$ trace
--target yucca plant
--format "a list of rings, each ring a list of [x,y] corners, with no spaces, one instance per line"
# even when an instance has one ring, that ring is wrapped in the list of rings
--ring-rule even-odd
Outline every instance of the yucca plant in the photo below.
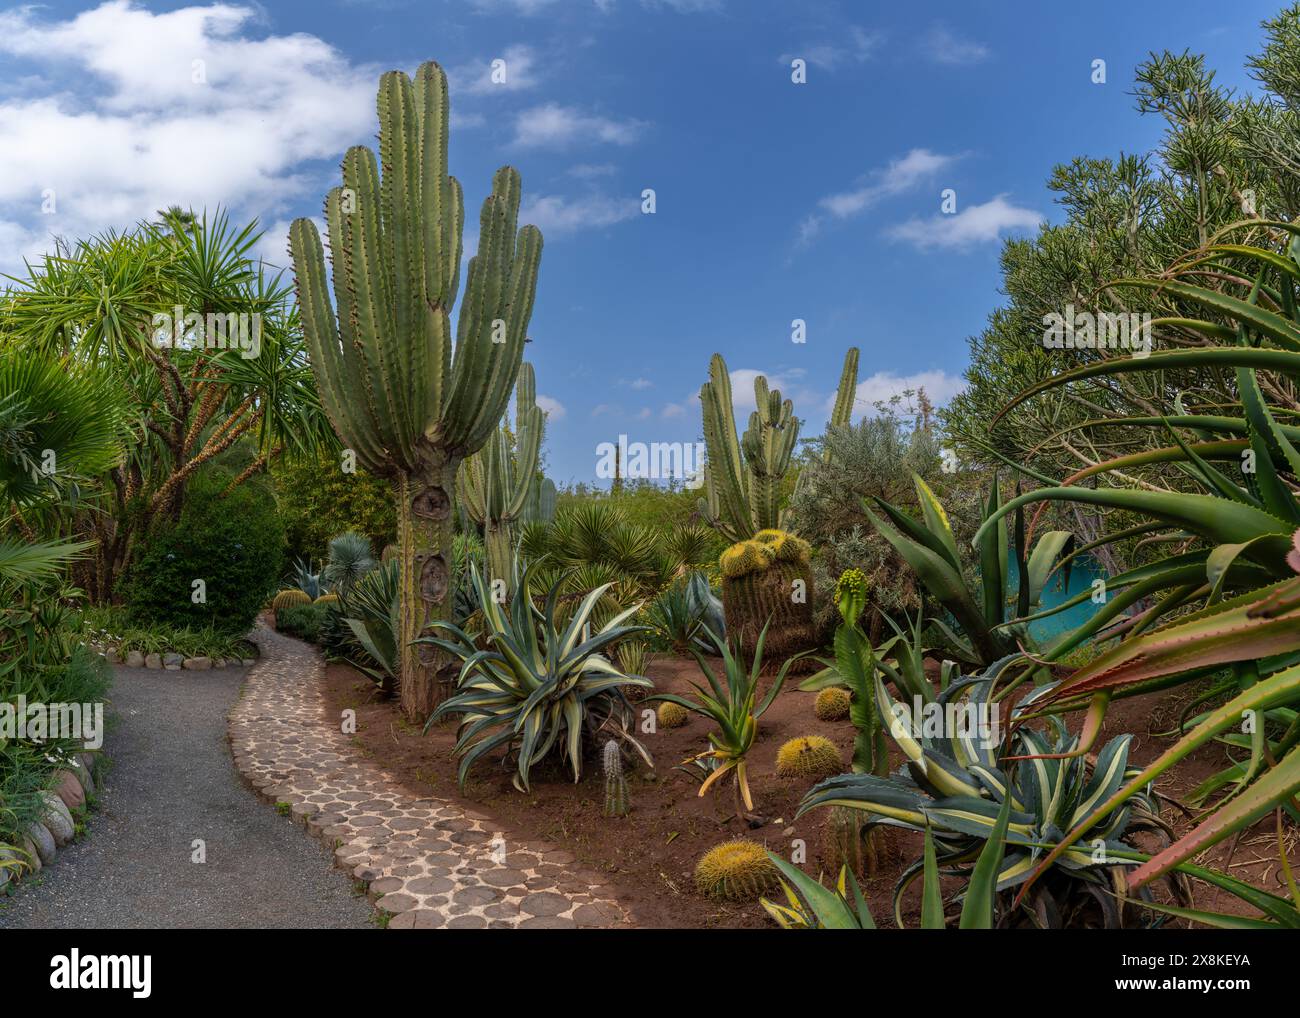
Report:
[[[352,664],[375,681],[382,692],[390,693],[395,689],[399,674],[400,590],[396,563],[381,564],[357,580],[342,597],[337,607],[337,616],[351,638],[342,651]]]
[[[688,766],[697,761],[712,760],[715,765],[702,783],[698,794],[702,797],[722,778],[729,774],[733,776],[738,817],[753,819],[754,805],[747,778],[747,755],[756,737],[759,720],[771,705],[783,685],[790,667],[803,655],[793,656],[784,662],[762,700],[758,701],[758,689],[767,630],[765,626],[756,640],[751,665],[747,668],[743,659],[729,647],[726,641],[710,630],[703,630],[717,649],[722,665],[722,679],[718,678],[698,650],[692,647],[691,651],[708,683],[708,690],[697,683],[692,683],[699,696],[698,702],[675,694],[662,693],[646,698],[674,703],[713,722],[718,730],[707,735],[712,748],[683,761]]]
[[[878,676],[874,682],[877,708],[908,763],[894,775],[855,774],[832,777],[812,788],[797,813],[835,804],[864,811],[868,827],[884,824],[922,832],[932,828],[940,866],[951,875],[973,877],[986,844],[1003,824],[1008,848],[997,869],[996,890],[1001,893],[1017,887],[1061,842],[1065,830],[1077,830],[1078,847],[1059,852],[1059,861],[1023,908],[1011,908],[1009,894],[1003,898],[999,924],[1056,927],[1097,922],[1108,929],[1124,925],[1131,916],[1123,907],[1125,869],[1136,865],[1133,846],[1126,840],[1143,831],[1168,843],[1172,838],[1147,781],[1135,787],[1124,811],[1100,812],[1100,806],[1138,772],[1127,765],[1131,736],[1116,737],[1100,750],[1094,766],[1079,752],[1079,736],[1071,736],[1059,718],[1047,717],[1045,733],[1022,724],[1023,705],[1011,712],[1011,732],[1000,760],[996,709],[990,699],[996,679],[995,674],[957,679],[920,710],[894,699]],[[925,867],[923,858],[907,866],[894,889],[895,917],[901,927],[902,895]],[[1047,685],[1026,699],[1048,695]]]
[[[584,744],[595,731],[606,730],[627,742],[649,763],[649,755],[627,731],[626,716],[630,708],[623,691],[627,687],[652,688],[650,680],[624,673],[601,652],[645,629],[621,624],[640,607],[627,608],[593,633],[589,618],[607,588],[602,586],[588,592],[568,623],[561,626],[556,617],[562,587],[553,584],[539,610],[530,593],[531,570],[516,567],[510,600],[505,605],[492,596],[492,580],[485,570],[471,573],[484,621],[481,645],[454,624],[440,620],[431,627],[439,635],[420,638],[462,661],[456,692],[432,713],[424,729],[448,714],[461,717],[454,753],[459,759],[458,780],[462,788],[474,763],[495,749],[513,752],[515,760],[514,786],[528,792],[532,768],[556,748],[577,782],[581,778]]]

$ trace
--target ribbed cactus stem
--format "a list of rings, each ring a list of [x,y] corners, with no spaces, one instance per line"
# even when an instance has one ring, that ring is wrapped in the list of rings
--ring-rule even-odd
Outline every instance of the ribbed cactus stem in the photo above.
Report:
[[[605,780],[605,815],[611,817],[625,816],[629,811],[628,788],[623,769],[622,753],[618,741],[611,739],[604,744],[602,756],[602,764]]]
[[[469,261],[454,345],[450,318],[460,285],[464,211],[460,184],[446,172],[449,107],[446,76],[435,62],[421,65],[414,80],[397,70],[383,75],[378,92],[379,156],[363,145],[349,149],[342,163],[342,185],[329,191],[324,205],[333,270],[327,273],[322,242],[314,222],[302,218],[291,224],[290,243],[304,332],[321,401],[339,437],[366,470],[393,480],[397,503],[401,587],[402,707],[412,718],[423,719],[436,704],[442,656],[429,645],[409,646],[431,620],[447,617],[452,607],[452,519],[456,502],[455,481],[462,460],[480,450],[497,427],[518,374],[534,298],[542,238],[535,227],[516,228],[521,189],[518,173],[508,166],[498,170],[480,216],[478,253]]]
[[[471,519],[482,527],[489,575],[494,580],[503,580],[508,585],[513,575],[513,560],[517,521],[526,517],[529,504],[536,500],[537,474],[545,418],[536,403],[534,370],[529,363],[521,365],[516,392],[515,443],[513,451],[503,424],[481,451],[463,464],[459,481],[465,506]]]
[[[742,437],[737,434],[729,374],[724,358],[716,353],[710,362],[710,378],[700,391],[707,459],[704,475],[706,498],[701,500],[701,508],[712,524],[733,543],[749,539],[759,531],[780,526],[779,498],[782,484],[798,439],[799,423],[790,400],[782,400],[779,390],[769,390],[765,376],[755,378],[755,410]]]

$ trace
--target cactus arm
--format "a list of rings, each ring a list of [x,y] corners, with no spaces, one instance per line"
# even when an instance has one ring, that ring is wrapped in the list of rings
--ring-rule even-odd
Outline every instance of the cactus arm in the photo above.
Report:
[[[392,306],[390,273],[383,267],[378,169],[373,152],[363,147],[354,147],[346,154],[343,167],[344,186],[354,192],[355,212],[343,213],[341,246],[337,247],[331,234],[331,250],[335,252],[335,287],[346,289],[351,299],[352,338],[362,368],[361,375],[377,431],[376,439],[388,450],[402,469],[412,469],[411,450],[399,421],[404,402],[400,399],[406,383],[398,377],[400,370]],[[338,255],[342,247],[342,266]]]
[[[831,427],[844,427],[850,425],[856,398],[857,378],[860,352],[858,347],[851,347],[846,353],[834,404],[829,422]]]
[[[379,474],[386,473],[390,466],[381,448],[373,443],[364,401],[357,398],[351,383],[356,379],[353,352],[349,345],[340,345],[336,320],[326,290],[326,274],[323,249],[317,229],[311,219],[295,220],[290,229],[290,252],[298,269],[296,279],[304,334],[313,364],[316,368],[322,403],[337,433],[346,446],[356,451],[363,467]],[[331,193],[331,200],[337,201],[337,191]]]
[[[709,516],[715,527],[733,541],[743,540],[755,530],[749,510],[747,479],[735,426],[734,412],[728,368],[720,354],[715,354],[710,363],[710,377],[700,390],[704,435],[708,461],[704,474]]]

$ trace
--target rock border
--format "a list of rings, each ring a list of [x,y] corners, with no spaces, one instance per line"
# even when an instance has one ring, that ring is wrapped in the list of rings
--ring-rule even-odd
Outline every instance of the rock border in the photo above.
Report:
[[[0,849],[0,861],[20,861],[25,867],[19,871],[8,867],[0,868],[0,894],[54,863],[60,850],[75,840],[75,821],[72,811],[84,807],[97,790],[93,775],[99,753],[83,752],[75,755],[70,767],[56,772],[54,785],[42,793],[46,806],[42,821],[34,821],[21,833],[17,847],[25,854],[25,858],[9,849]]]
[[[221,669],[229,667],[252,667],[256,662],[255,658],[233,658],[200,656],[188,657],[174,652],[145,654],[137,650],[129,651],[124,658],[120,653],[120,647],[94,647],[94,649],[111,665],[129,667],[143,667],[156,670],[200,670]]]
[[[574,856],[545,842],[514,840],[488,817],[435,797],[416,798],[377,763],[362,758],[339,722],[327,716],[322,687],[324,660],[317,649],[259,624],[252,637],[262,651],[228,717],[229,742],[238,772],[255,793],[333,848],[335,863],[363,884],[389,928],[628,928],[630,919],[596,872],[573,868]]]

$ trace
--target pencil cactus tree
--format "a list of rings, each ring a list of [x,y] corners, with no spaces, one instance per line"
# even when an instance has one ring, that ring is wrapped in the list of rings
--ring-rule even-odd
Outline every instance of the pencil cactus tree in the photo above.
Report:
[[[400,612],[400,692],[403,709],[412,717],[424,717],[437,703],[438,673],[448,660],[434,645],[413,643],[430,622],[448,617],[454,588],[452,542],[456,476],[462,461],[489,441],[502,415],[520,367],[535,291],[543,237],[533,225],[516,230],[521,187],[518,172],[508,166],[498,170],[481,212],[478,253],[469,261],[454,345],[450,314],[459,292],[463,218],[462,187],[447,171],[448,97],[445,73],[435,62],[421,65],[414,80],[399,71],[384,73],[378,91],[379,157],[364,145],[348,149],[342,164],[342,184],[328,192],[324,208],[331,252],[334,300],[331,304],[322,241],[311,219],[295,220],[289,239],[305,333],[322,402],[340,439],[366,470],[393,479],[398,521]]]
[[[503,424],[481,450],[462,464],[458,482],[461,496],[470,518],[483,529],[488,574],[494,584],[501,580],[508,585],[513,574],[513,554],[517,521],[523,519],[530,504],[537,500],[539,483],[537,472],[544,421],[543,414],[536,402],[535,376],[531,365],[525,362],[520,370],[516,391],[516,412],[513,451],[509,433]]]

